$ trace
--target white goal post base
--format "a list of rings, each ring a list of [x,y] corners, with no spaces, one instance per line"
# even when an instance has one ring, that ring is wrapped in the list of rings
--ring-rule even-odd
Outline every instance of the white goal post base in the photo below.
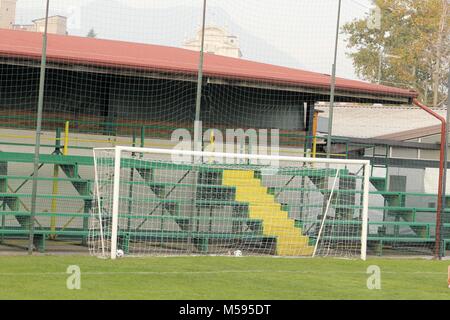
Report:
[[[366,258],[370,161],[294,157],[248,154],[219,153],[128,147],[94,149],[95,176],[94,203],[90,219],[88,243],[92,255],[115,258],[119,256],[168,255],[197,255],[202,254],[221,255],[328,256]]]

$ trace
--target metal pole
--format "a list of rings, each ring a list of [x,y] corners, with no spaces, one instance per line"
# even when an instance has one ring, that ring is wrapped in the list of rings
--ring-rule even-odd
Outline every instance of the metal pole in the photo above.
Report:
[[[332,68],[331,90],[330,97],[329,115],[328,124],[327,150],[327,158],[331,158],[331,143],[333,119],[333,114],[335,94],[336,72],[336,68],[338,48],[339,33],[340,25],[340,17],[342,0],[339,0],[338,7],[338,12],[337,23],[335,43],[334,62]]]
[[[196,106],[195,116],[194,131],[194,146],[193,144],[194,151],[202,151],[202,132],[200,132],[200,123],[201,101],[202,94],[203,76],[204,54],[205,27],[206,17],[206,12],[207,0],[203,0],[203,11],[202,22],[201,41],[200,56],[199,60],[198,75],[197,83]]]
[[[445,117],[442,116],[433,110],[416,99],[413,99],[413,104],[419,107],[426,112],[430,114],[441,122],[441,129],[439,165],[438,193],[437,203],[436,218],[436,223],[435,258],[441,258],[442,238],[442,233],[441,235],[442,228],[441,221],[442,223],[443,198],[445,198],[443,193],[444,179],[444,169],[446,161],[445,156],[446,139],[447,131],[447,126]]]
[[[42,118],[44,99],[45,80],[47,47],[47,41],[48,21],[50,0],[47,0],[46,4],[45,27],[43,38],[42,56],[41,60],[38,105],[37,115],[35,148],[33,177],[32,190],[31,206],[30,223],[29,242],[28,247],[28,254],[32,256],[34,241],[34,224],[36,212],[37,191],[38,177],[39,163],[40,143],[40,139],[42,123]]]
[[[449,213],[446,212],[446,191],[447,181],[448,159],[449,137],[450,127],[449,123],[450,119],[450,73],[449,71],[448,80],[448,95],[447,104],[446,127],[445,143],[444,160],[443,183],[442,188],[442,212],[441,217],[445,217],[444,221],[441,221],[440,225],[441,229],[441,241],[445,243],[444,240],[444,223],[448,221],[447,218]],[[440,257],[445,256],[445,249],[446,249],[444,244],[442,244],[441,247]]]

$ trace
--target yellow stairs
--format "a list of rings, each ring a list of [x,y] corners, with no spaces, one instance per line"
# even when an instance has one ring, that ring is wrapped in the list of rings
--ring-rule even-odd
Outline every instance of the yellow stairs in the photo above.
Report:
[[[263,221],[263,234],[269,236],[273,236],[277,238],[277,255],[282,256],[311,256],[315,247],[309,246],[309,240],[307,236],[303,236],[300,228],[295,227],[294,221],[288,217],[288,212],[282,210],[281,204],[276,201],[274,196],[269,194],[267,188],[261,185],[261,180],[255,177],[255,172],[246,170],[224,170],[222,184],[228,186],[236,188],[236,201],[249,203],[249,215],[251,219],[259,219]]]

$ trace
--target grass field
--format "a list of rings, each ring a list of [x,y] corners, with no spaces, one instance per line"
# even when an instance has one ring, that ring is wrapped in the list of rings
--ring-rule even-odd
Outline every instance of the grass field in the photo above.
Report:
[[[126,258],[113,261],[84,256],[2,256],[0,260],[0,299],[195,299],[445,299],[450,299],[450,290],[447,286],[447,269],[450,261],[371,259],[367,261],[328,259],[287,259],[248,257],[188,257],[166,258]],[[68,276],[66,272],[68,265],[78,265],[81,270],[81,290],[68,290],[66,286]],[[366,282],[369,276],[366,272],[369,265],[378,265],[381,269],[381,290],[367,290]]]

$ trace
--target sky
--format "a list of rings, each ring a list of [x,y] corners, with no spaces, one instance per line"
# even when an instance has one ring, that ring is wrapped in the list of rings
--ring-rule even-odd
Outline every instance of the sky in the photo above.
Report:
[[[221,27],[239,38],[242,52],[245,59],[304,69],[321,73],[330,74],[333,60],[338,0],[207,0],[206,25]],[[181,47],[183,42],[194,37],[201,24],[203,0],[51,0],[50,14],[60,14],[68,17],[68,34],[85,36],[92,27],[100,38],[148,43]],[[16,23],[25,24],[36,18],[44,16],[45,8],[45,0],[18,0],[16,18]],[[342,0],[341,25],[354,19],[363,17],[369,12],[372,5],[372,0]],[[357,79],[351,61],[346,55],[349,51],[346,47],[344,35],[340,34],[337,64],[337,75],[343,77]]]

